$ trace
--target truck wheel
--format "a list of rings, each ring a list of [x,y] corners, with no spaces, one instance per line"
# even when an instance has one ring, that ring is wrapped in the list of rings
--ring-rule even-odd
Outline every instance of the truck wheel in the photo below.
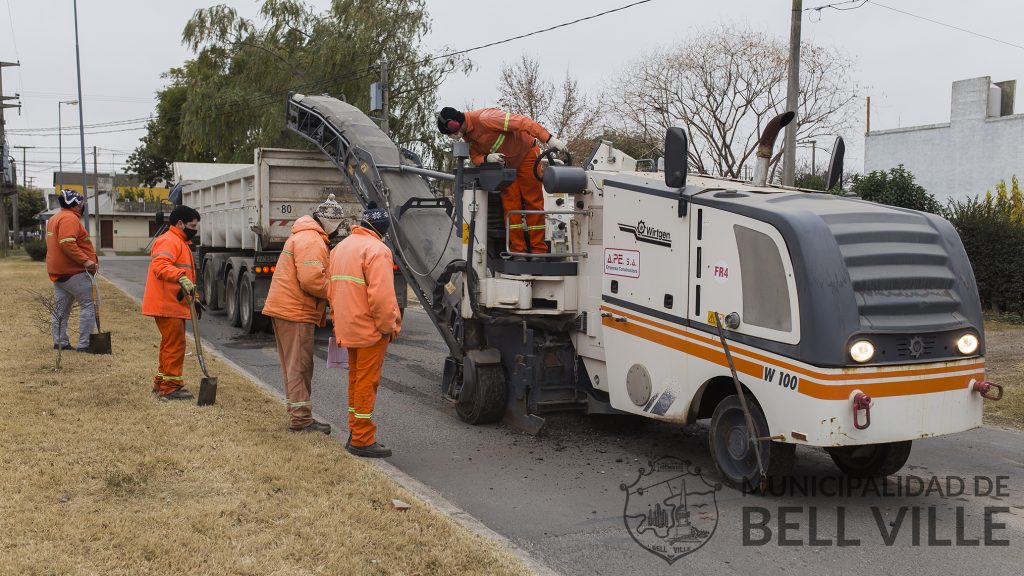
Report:
[[[234,270],[228,269],[227,276],[225,294],[225,301],[226,315],[230,326],[237,327],[241,325],[240,321],[238,295],[238,288],[236,276]]]
[[[475,425],[497,422],[503,417],[506,405],[506,387],[503,368],[499,365],[476,366],[467,355],[464,359],[462,374],[463,384],[456,407],[456,411],[460,419],[467,423]]]
[[[238,290],[238,305],[240,325],[244,333],[249,334],[253,334],[259,332],[263,329],[263,315],[255,311],[254,292],[254,279],[250,271],[246,271],[242,275]]]
[[[208,261],[203,268],[203,289],[204,303],[209,310],[213,311],[220,310],[219,301],[219,294],[216,289],[216,281],[212,263]]]
[[[880,478],[897,473],[905,464],[909,457],[912,446],[912,441],[906,441],[867,445],[830,448],[826,449],[836,466],[848,476],[856,478]]]
[[[722,400],[716,407],[712,416],[709,434],[709,445],[712,458],[725,484],[737,489],[749,492],[759,491],[761,476],[753,444],[749,442],[748,428],[738,395],[731,395]],[[790,475],[795,461],[795,445],[765,440],[757,442],[768,482],[776,481]],[[756,437],[766,437],[770,435],[768,425],[762,409],[748,398],[748,404],[756,432]]]

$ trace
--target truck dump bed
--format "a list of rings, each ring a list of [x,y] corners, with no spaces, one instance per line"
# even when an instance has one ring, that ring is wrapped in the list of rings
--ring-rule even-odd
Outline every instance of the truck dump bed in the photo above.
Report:
[[[329,194],[335,194],[338,203],[350,205],[354,216],[360,212],[355,193],[331,161],[316,151],[265,148],[254,150],[254,165],[206,180],[186,185],[183,189],[183,203],[199,211],[201,216],[200,237],[202,246],[206,248],[256,251],[280,249],[289,235],[293,222],[302,216],[310,214]]]

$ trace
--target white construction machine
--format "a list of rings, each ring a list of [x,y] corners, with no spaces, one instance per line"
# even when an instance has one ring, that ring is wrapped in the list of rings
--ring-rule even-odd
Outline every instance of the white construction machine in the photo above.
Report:
[[[981,425],[983,398],[999,399],[1003,388],[984,380],[984,337],[982,315],[972,270],[955,229],[942,217],[838,196],[764,185],[776,134],[793,116],[791,112],[776,118],[763,134],[753,183],[688,174],[686,133],[674,128],[666,133],[665,171],[637,172],[637,161],[602,141],[581,167],[549,164],[542,173],[552,254],[527,261],[512,260],[507,244],[508,214],[503,214],[497,194],[516,174],[500,165],[468,166],[466,144],[455,143],[455,174],[427,170],[411,161],[359,109],[329,96],[290,96],[286,126],[317,145],[347,175],[362,200],[388,207],[393,219],[390,237],[398,264],[449,348],[441,390],[465,422],[480,424],[501,420],[534,434],[544,425],[544,413],[567,410],[631,414],[678,424],[710,418],[710,452],[725,484],[763,490],[767,480],[789,474],[796,444],[824,447],[844,473],[867,478],[895,473],[906,463],[913,440],[963,431]],[[431,179],[454,181],[454,201],[432,191]],[[841,174],[841,159],[833,159],[833,175]]]

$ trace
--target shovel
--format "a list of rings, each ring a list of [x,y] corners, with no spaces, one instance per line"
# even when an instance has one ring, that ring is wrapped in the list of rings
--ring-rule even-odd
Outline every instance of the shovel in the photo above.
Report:
[[[112,354],[111,333],[101,331],[100,316],[100,305],[98,297],[95,279],[95,275],[86,271],[92,284],[91,291],[94,309],[95,321],[95,332],[89,335],[89,344],[88,351],[93,354]]]
[[[197,401],[197,406],[206,406],[215,404],[217,389],[218,379],[209,375],[202,349],[201,338],[195,304],[195,294],[188,298],[191,314],[196,353],[200,366],[204,376],[201,380]]]

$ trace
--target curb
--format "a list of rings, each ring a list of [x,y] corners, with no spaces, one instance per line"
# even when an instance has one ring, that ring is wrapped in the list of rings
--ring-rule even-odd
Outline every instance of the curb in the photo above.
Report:
[[[558,576],[559,573],[538,560],[506,537],[498,533],[430,487],[402,471],[393,465],[380,459],[364,460],[367,464],[374,467],[390,479],[419,498],[425,503],[476,535],[496,543],[508,551],[522,562],[533,573],[539,576]],[[241,374],[273,397],[283,401],[284,397],[283,393],[239,364],[221,354],[219,348],[205,338],[201,338],[204,349],[213,352],[218,360]],[[135,298],[112,280],[100,275],[103,279],[141,306],[141,299]],[[340,428],[332,426],[331,437],[340,444],[344,441]],[[313,416],[320,421],[324,419],[314,411]]]

